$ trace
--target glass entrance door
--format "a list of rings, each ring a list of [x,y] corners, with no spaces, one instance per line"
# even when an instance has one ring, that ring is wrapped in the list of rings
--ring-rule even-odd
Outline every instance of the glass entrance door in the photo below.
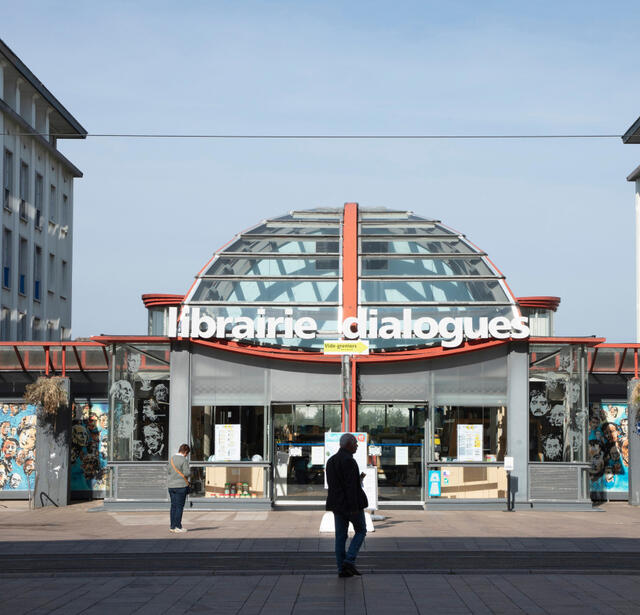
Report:
[[[404,403],[380,404],[359,404],[357,412],[357,431],[369,433],[369,462],[378,467],[378,501],[423,501],[423,476],[425,423],[428,413],[428,404]]]
[[[272,404],[274,448],[274,495],[277,500],[297,500],[322,501],[327,498],[324,486],[324,435],[326,431],[341,431],[341,404],[314,404]]]

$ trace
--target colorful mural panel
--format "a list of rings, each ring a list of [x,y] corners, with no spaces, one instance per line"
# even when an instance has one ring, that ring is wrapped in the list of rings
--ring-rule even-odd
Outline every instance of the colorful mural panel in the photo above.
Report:
[[[628,407],[627,403],[604,403],[595,404],[591,407],[589,423],[589,460],[591,464],[590,473],[592,498],[597,499],[608,499],[608,494],[620,494],[628,497],[629,477]]]
[[[36,407],[25,403],[6,403],[0,403],[0,491],[6,492],[13,491],[25,491],[33,489],[35,476],[36,434]]]
[[[105,401],[101,403],[91,402],[80,402],[76,400],[73,406],[73,417],[71,447],[71,492],[79,492],[83,491],[100,492],[106,490],[109,434],[108,429],[108,405]]]

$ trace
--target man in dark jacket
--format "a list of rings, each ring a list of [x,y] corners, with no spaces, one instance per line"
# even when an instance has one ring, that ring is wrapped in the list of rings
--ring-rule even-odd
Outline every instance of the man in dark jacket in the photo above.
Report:
[[[357,555],[366,535],[366,526],[364,510],[369,504],[361,485],[362,478],[357,463],[352,457],[358,447],[358,441],[353,434],[347,433],[340,438],[340,450],[328,460],[326,466],[326,476],[328,487],[328,495],[326,503],[326,510],[333,511],[335,524],[335,551],[339,577],[348,577],[361,574],[354,565]],[[351,541],[348,552],[345,552],[348,530],[350,521],[353,525],[355,534]]]

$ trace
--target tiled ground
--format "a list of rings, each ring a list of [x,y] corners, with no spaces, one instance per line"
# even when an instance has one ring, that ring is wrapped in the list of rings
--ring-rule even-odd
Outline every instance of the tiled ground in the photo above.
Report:
[[[201,613],[251,615],[315,614],[340,615],[385,615],[499,613],[559,614],[622,613],[626,615],[640,611],[640,587],[635,576],[553,575],[452,575],[389,574],[346,579],[326,575],[238,576],[176,576],[24,579],[0,579],[3,613],[36,615],[41,613],[67,615],[82,613],[118,615],[124,614]]]

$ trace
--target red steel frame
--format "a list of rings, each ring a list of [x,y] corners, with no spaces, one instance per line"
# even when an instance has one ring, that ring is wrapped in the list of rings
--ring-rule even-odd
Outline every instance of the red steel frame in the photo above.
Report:
[[[342,249],[342,318],[357,317],[358,309],[358,203],[351,202],[344,205],[343,218]],[[347,416],[346,399],[342,400],[342,429],[346,431],[356,431],[356,402],[355,398],[356,382],[356,363],[353,357],[350,357],[351,394],[348,409],[349,425],[345,425],[345,417]]]

